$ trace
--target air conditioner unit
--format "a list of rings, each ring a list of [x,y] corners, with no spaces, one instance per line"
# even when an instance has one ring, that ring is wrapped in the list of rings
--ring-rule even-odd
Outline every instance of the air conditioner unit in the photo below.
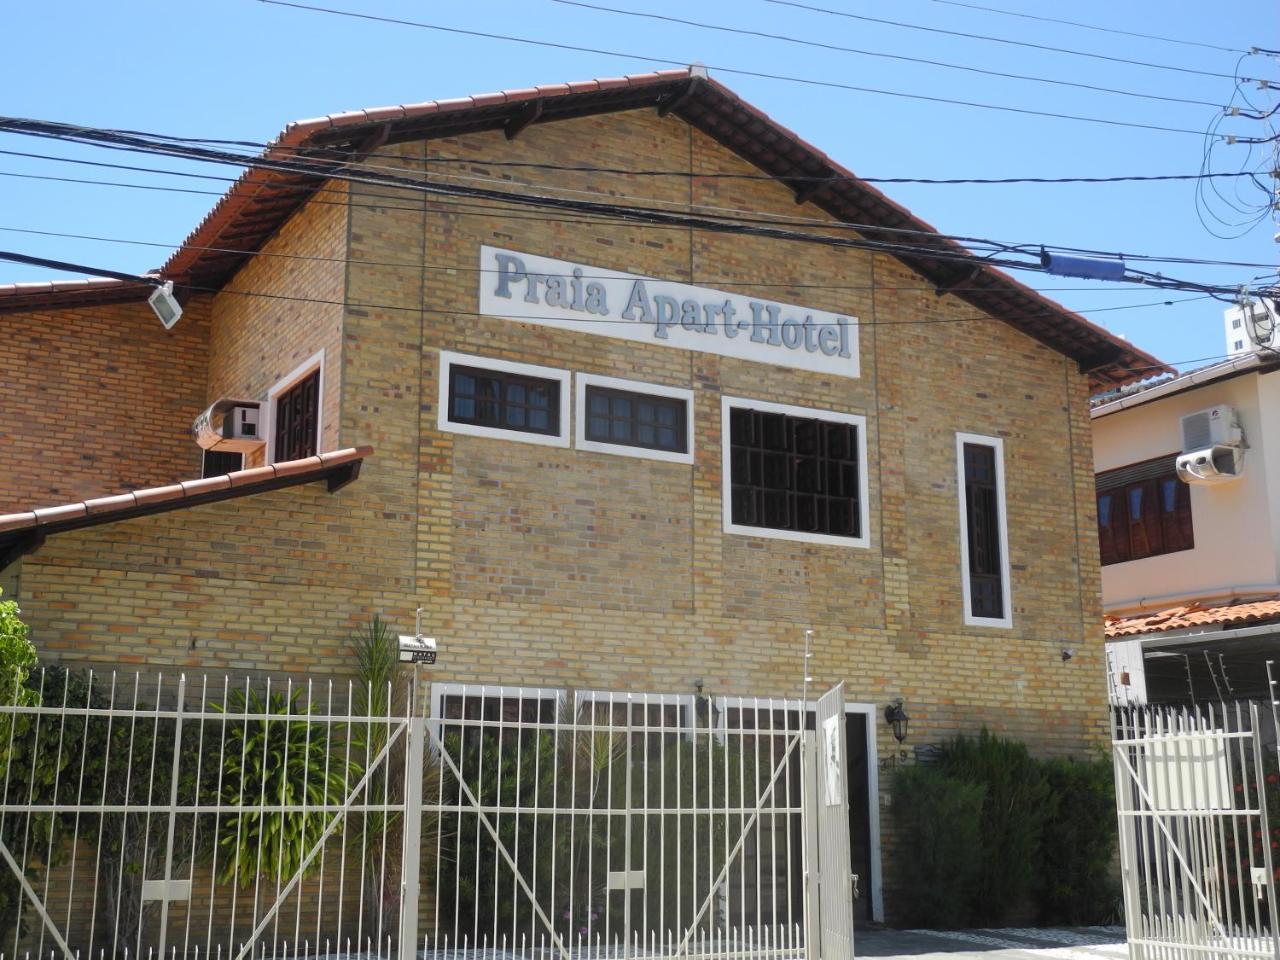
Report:
[[[1235,410],[1230,405],[1220,404],[1181,418],[1182,450],[1186,453],[1201,451],[1216,445],[1239,444],[1242,438]]]
[[[264,444],[265,438],[261,435],[260,406],[257,400],[220,399],[194,419],[191,430],[193,439],[202,449],[233,453],[251,453]]]
[[[1212,484],[1226,482],[1237,479],[1242,473],[1243,451],[1239,445],[1231,444],[1215,444],[1202,449],[1186,452],[1176,458],[1176,472],[1181,480],[1189,484]]]

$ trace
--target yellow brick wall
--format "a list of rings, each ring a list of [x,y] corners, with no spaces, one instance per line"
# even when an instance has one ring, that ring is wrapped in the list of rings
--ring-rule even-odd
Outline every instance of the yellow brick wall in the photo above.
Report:
[[[349,631],[376,609],[408,629],[416,604],[442,647],[433,680],[684,693],[794,696],[800,686],[802,631],[815,629],[815,686],[845,681],[848,699],[877,705],[903,695],[912,718],[910,747],[986,726],[1027,740],[1038,754],[1080,754],[1102,742],[1105,709],[1086,381],[1068,361],[998,320],[965,321],[978,312],[887,257],[848,249],[603,222],[499,203],[429,199],[411,191],[352,185],[348,213],[308,206],[271,242],[279,249],[329,257],[341,226],[346,237],[345,316],[315,304],[305,307],[223,294],[215,304],[208,394],[258,394],[321,343],[341,356],[341,404],[326,369],[326,422],[346,444],[371,443],[376,450],[357,483],[331,498],[317,485],[56,538],[24,563],[21,590],[40,648],[57,659],[227,670],[350,672]],[[862,376],[855,380],[477,316],[477,269],[482,242],[859,316]],[[687,466],[453,434],[438,429],[438,352],[443,349],[687,387],[695,392],[695,464]],[[858,550],[722,533],[720,397],[725,394],[866,415],[871,547]],[[423,160],[468,157],[660,167],[706,173],[757,172],[678,119],[638,112],[532,126],[510,143],[499,133],[385,147],[375,162],[423,175]],[[1005,443],[1014,624],[1010,630],[965,627],[962,616],[955,432],[999,435]],[[692,202],[788,218],[819,218],[808,229],[845,233],[777,184],[750,180],[662,178],[520,170],[468,163],[431,165],[432,176],[502,177],[517,187],[603,192],[687,210]],[[342,298],[342,285],[324,262],[259,258],[237,276],[235,288],[301,291],[317,299]],[[886,897],[892,914],[894,835],[885,822]],[[897,747],[884,723],[876,723],[882,757]],[[269,355],[263,344],[283,339],[297,349]]]
[[[320,450],[340,449],[342,322],[344,297],[347,219],[345,188],[341,182],[331,182],[290,219],[262,247],[213,299],[209,344],[207,402],[226,397],[266,400],[271,388],[323,349],[321,428]],[[261,454],[245,458],[248,467],[260,463]]]

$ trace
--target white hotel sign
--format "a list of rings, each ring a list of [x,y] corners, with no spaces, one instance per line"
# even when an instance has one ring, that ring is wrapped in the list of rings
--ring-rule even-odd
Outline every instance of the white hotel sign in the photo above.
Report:
[[[480,260],[480,313],[528,323],[732,357],[851,378],[859,377],[858,326],[856,318],[681,283],[671,282],[482,245]]]

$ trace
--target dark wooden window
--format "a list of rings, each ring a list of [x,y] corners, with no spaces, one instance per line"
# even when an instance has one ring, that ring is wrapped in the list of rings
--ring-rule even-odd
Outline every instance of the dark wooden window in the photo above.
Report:
[[[206,478],[223,475],[243,469],[243,454],[236,452],[221,452],[214,450],[204,450],[202,461],[202,477]]]
[[[1176,454],[1097,474],[1096,482],[1100,560],[1103,566],[1195,548],[1189,486],[1178,479],[1175,467]]]
[[[973,617],[1001,619],[1005,616],[1004,596],[1005,592],[1000,521],[1000,495],[995,448],[987,444],[965,443],[963,447],[965,503],[966,511],[970,612]]]
[[[452,422],[530,433],[558,435],[560,423],[560,383],[554,380],[454,364],[450,367],[449,418]]]
[[[274,461],[281,462],[314,456],[318,449],[318,437],[320,370],[316,369],[276,399],[274,413]]]
[[[585,393],[586,409],[586,438],[591,441],[631,446],[680,453],[687,453],[687,406],[685,400],[597,386],[587,386]]]
[[[730,409],[731,479],[731,515],[733,524],[852,538],[862,536],[857,425],[741,408]]]

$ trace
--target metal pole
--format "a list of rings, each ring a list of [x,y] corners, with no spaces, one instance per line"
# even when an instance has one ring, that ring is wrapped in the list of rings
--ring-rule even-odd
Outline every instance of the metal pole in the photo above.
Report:
[[[402,879],[399,948],[400,960],[413,960],[417,955],[417,938],[420,879],[423,768],[426,743],[426,720],[412,705],[411,698],[409,709],[405,791],[404,800],[404,824],[402,834]]]
[[[185,673],[178,678],[177,697],[168,817],[168,824],[163,877],[158,957],[163,958],[166,953],[169,912],[171,896],[170,882],[172,875],[172,863],[175,841],[175,824],[177,807],[180,761],[182,753],[182,716],[184,708],[186,682]]]

